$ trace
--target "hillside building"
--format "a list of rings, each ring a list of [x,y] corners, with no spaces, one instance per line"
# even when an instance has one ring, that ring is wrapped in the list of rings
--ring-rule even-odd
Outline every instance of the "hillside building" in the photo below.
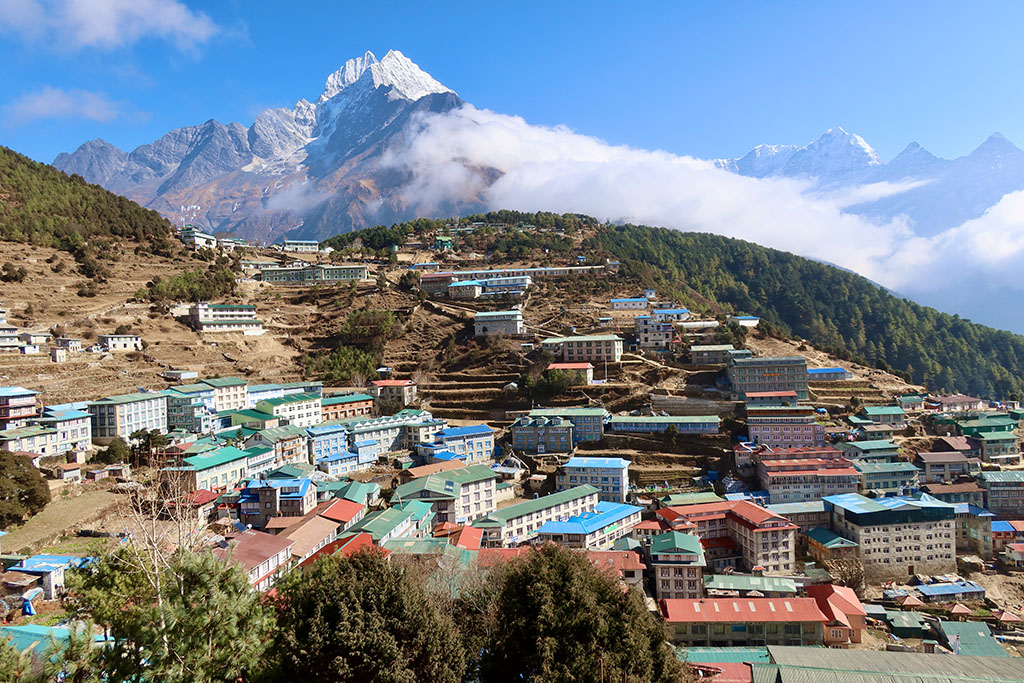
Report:
[[[670,349],[679,339],[674,326],[671,322],[663,322],[655,321],[651,315],[642,315],[634,317],[634,337],[639,348],[662,350]]]
[[[941,574],[955,572],[955,507],[923,494],[907,497],[867,498],[860,494],[846,494],[824,498],[825,507],[830,513],[830,530],[859,546],[859,556],[869,581],[904,577],[915,574]]]
[[[495,511],[497,502],[496,487],[500,475],[484,465],[469,465],[469,466],[432,474],[414,479],[396,488],[392,500],[398,503],[414,500],[423,500],[431,504],[437,522],[442,523],[468,524]]]
[[[663,433],[673,426],[679,434],[718,434],[720,427],[720,418],[715,415],[694,416],[690,415],[680,416],[669,416],[615,415],[610,418],[609,425],[610,429],[615,432],[632,433]]]
[[[618,458],[575,456],[560,466],[556,474],[556,491],[568,490],[587,483],[598,490],[600,500],[610,502],[625,502],[629,491],[628,469],[631,463],[627,460]]]
[[[371,415],[374,401],[372,396],[362,393],[354,393],[352,394],[339,394],[324,396],[321,400],[321,414],[320,421],[325,422],[361,416]]]
[[[735,350],[732,344],[720,344],[716,345],[694,345],[690,347],[690,351],[691,363],[697,365],[723,364],[729,361],[731,357],[729,352]]]
[[[529,417],[533,418],[546,417],[557,417],[565,419],[572,423],[573,427],[572,433],[573,445],[582,441],[600,441],[604,434],[604,425],[609,416],[608,412],[603,408],[597,407],[593,408],[587,407],[565,407],[563,408],[542,408],[534,409],[529,412]]]
[[[824,644],[824,625],[828,621],[813,598],[707,598],[703,599],[664,599],[659,601],[663,618],[674,642],[691,646],[704,646],[795,645],[807,646]]]
[[[801,356],[788,356],[784,357],[765,357],[733,358],[727,370],[727,374],[732,387],[732,400],[744,400],[747,392],[782,391],[795,391],[799,400],[807,400],[807,370],[806,359]]]
[[[27,426],[31,420],[38,417],[41,411],[42,405],[38,397],[38,392],[18,386],[0,387],[0,431]]]
[[[319,242],[312,240],[291,240],[283,239],[282,249],[284,252],[299,253],[319,253]]]
[[[474,332],[475,336],[510,335],[522,335],[526,332],[521,310],[516,309],[515,310],[479,312],[474,315]]]
[[[550,541],[566,547],[590,550],[608,550],[619,539],[628,535],[641,520],[642,508],[630,505],[605,501],[598,501],[593,510],[580,512],[565,519],[548,520],[537,530],[537,541],[541,543]]]
[[[271,415],[297,427],[310,427],[321,423],[321,395],[311,393],[303,393],[284,396],[279,398],[269,399],[257,403],[254,410]]]
[[[746,404],[748,437],[752,443],[776,447],[789,448],[803,446],[824,446],[826,442],[826,432],[825,425],[818,421],[818,416],[813,406],[805,405],[758,405]]]
[[[605,362],[618,363],[621,359],[623,348],[623,340],[615,335],[591,335],[587,336],[554,337],[545,339],[541,343],[544,350],[552,353],[558,359],[565,362],[587,362],[596,363]]]
[[[417,396],[417,385],[412,379],[383,379],[381,380],[374,380],[369,383],[369,393],[374,397],[375,401],[383,404],[404,407],[409,405],[415,401]]]
[[[368,268],[364,265],[298,265],[296,266],[271,266],[261,268],[258,274],[260,280],[269,284],[290,285],[306,285],[320,283],[325,284],[368,280]]]
[[[200,332],[247,332],[251,333],[262,330],[262,324],[256,317],[256,311],[255,306],[238,304],[212,304],[204,302],[192,304],[190,311],[190,321],[194,329]]]
[[[588,485],[584,485],[530,500],[500,509],[484,517],[473,522],[473,526],[482,530],[482,538],[481,547],[488,548],[514,547],[534,539],[545,522],[573,517],[595,510],[599,500],[598,490]]]
[[[110,334],[108,335],[98,335],[98,342],[101,348],[107,352],[119,352],[142,351],[142,340],[139,335],[127,334]]]
[[[86,404],[91,417],[91,427],[93,439],[102,443],[119,437],[127,441],[132,433],[142,430],[155,431],[164,433],[168,432],[167,395],[161,393],[136,393],[107,397]]]
[[[640,297],[638,298],[614,298],[609,300],[609,306],[611,310],[643,310],[647,309],[649,302],[647,298]]]
[[[514,449],[530,453],[562,453],[571,451],[574,445],[573,432],[573,423],[564,417],[533,417],[525,416],[516,419],[510,427],[511,442]]]
[[[651,578],[650,585],[656,599],[692,599],[704,597],[704,574],[706,567],[705,555],[699,536],[671,531],[651,537],[650,544],[646,547]]]

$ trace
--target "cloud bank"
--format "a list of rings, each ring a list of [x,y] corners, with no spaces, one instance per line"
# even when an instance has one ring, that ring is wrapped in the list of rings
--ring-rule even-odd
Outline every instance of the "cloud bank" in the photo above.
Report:
[[[222,30],[206,14],[193,10],[179,0],[0,0],[0,33],[12,34],[29,41],[49,40],[60,49],[78,49],[90,47],[110,49],[131,45],[144,38],[157,38],[172,41],[180,48],[190,50],[208,41]]]
[[[107,122],[128,116],[137,117],[138,113],[129,114],[122,103],[110,100],[104,93],[82,90],[66,90],[47,86],[33,92],[27,93],[3,108],[5,126],[16,126],[47,119],[81,119],[102,122]]]
[[[521,118],[466,106],[445,114],[429,114],[419,119],[414,133],[384,154],[382,165],[410,173],[411,179],[401,192],[406,201],[423,215],[435,214],[453,199],[480,201],[490,208],[583,213],[597,217],[735,237],[840,265],[926,304],[1001,327],[1024,332],[1018,304],[1024,285],[1015,268],[1024,252],[1024,191],[1007,195],[983,216],[932,237],[921,237],[905,217],[880,223],[842,211],[849,205],[915,188],[919,183],[882,183],[833,194],[815,193],[807,183],[785,178],[754,179],[730,173],[708,161],[656,151],[614,145],[564,128],[530,125]],[[500,170],[500,178],[489,183],[489,169]]]

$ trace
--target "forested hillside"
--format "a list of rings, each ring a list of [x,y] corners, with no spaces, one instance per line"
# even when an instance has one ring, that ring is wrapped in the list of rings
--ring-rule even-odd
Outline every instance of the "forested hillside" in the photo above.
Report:
[[[1024,336],[994,329],[894,296],[859,275],[785,252],[734,239],[703,233],[687,233],[643,226],[625,225],[600,228],[586,245],[599,253],[621,259],[623,273],[675,294],[699,311],[698,296],[718,302],[735,312],[758,315],[784,333],[798,335],[824,350],[878,367],[900,371],[913,381],[935,390],[958,391],[988,398],[1011,398],[1024,396]]]
[[[100,243],[107,241],[130,240],[155,253],[168,252],[174,248],[171,224],[155,212],[144,208],[130,200],[87,183],[78,175],[68,176],[49,165],[39,163],[0,145],[0,239],[63,249],[75,253],[82,251],[86,243]]]

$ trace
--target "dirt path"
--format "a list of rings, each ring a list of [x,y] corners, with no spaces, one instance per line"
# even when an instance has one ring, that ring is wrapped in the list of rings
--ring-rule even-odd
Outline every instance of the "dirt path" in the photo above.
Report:
[[[77,525],[98,519],[121,499],[118,495],[105,490],[93,490],[65,499],[59,496],[40,513],[30,519],[22,526],[12,531],[1,539],[3,551],[9,553],[14,552],[21,553],[26,547],[35,552],[42,546],[53,542],[65,531]]]

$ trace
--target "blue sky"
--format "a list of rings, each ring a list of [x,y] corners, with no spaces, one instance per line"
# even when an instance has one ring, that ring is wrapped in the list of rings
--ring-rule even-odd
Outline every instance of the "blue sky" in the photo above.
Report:
[[[805,143],[835,124],[863,135],[887,161],[914,139],[939,156],[964,155],[996,129],[1024,147],[1024,88],[1022,84],[1024,3],[862,2],[841,6],[837,3],[656,3],[628,13],[623,2],[409,3],[381,2],[288,3],[229,0],[0,0],[0,142],[44,162],[90,138],[102,137],[125,149],[153,140],[170,129],[214,119],[249,124],[260,109],[317,97],[327,74],[369,48],[380,57],[390,48],[398,49],[474,105],[521,116],[533,124],[560,125],[616,143],[706,157],[739,155],[758,143]]]

